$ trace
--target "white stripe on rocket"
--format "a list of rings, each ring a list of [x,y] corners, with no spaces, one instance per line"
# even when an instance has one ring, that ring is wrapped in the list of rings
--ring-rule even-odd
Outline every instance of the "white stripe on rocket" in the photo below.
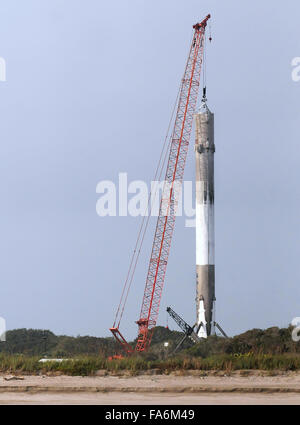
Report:
[[[214,244],[214,204],[203,204],[197,202],[196,205],[196,265],[215,265]]]

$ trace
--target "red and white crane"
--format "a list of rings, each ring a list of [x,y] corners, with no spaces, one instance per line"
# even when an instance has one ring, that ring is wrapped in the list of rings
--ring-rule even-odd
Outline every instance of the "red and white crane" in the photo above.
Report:
[[[210,14],[203,21],[193,26],[194,33],[185,70],[180,89],[176,115],[170,143],[168,162],[166,167],[165,182],[160,201],[160,205],[146,282],[139,320],[137,320],[138,328],[138,336],[135,350],[139,352],[146,351],[150,345],[153,332],[156,325],[165,277],[173,231],[175,223],[179,192],[181,187],[192,127],[198,96],[205,41],[205,31]],[[132,278],[128,275],[134,271],[137,259],[132,259],[114,324],[110,331],[128,355],[134,351],[120,332],[119,328]],[[141,231],[138,237],[144,239]],[[134,254],[138,253],[135,248]]]

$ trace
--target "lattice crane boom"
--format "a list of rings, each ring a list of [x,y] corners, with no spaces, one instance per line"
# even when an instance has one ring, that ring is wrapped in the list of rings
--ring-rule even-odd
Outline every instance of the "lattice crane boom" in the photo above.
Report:
[[[171,317],[172,317],[177,324],[187,337],[188,336],[195,343],[201,342],[200,341],[200,339],[196,333],[195,333],[193,328],[180,316],[170,307],[167,307],[167,311],[170,316]]]
[[[203,21],[194,25],[194,33],[184,74],[181,85],[176,115],[172,134],[168,161],[166,169],[165,181],[160,202],[160,206],[146,281],[143,299],[138,323],[138,337],[135,350],[141,352],[147,350],[151,342],[153,331],[157,321],[167,265],[175,221],[178,202],[192,127],[200,83],[201,67],[203,58],[205,31],[210,14]],[[128,354],[133,351],[120,332],[118,327],[114,327],[110,330]]]

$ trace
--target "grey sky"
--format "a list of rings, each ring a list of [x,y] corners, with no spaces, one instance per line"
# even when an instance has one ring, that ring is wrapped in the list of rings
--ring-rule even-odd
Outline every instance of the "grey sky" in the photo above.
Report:
[[[112,2],[95,0],[23,0],[0,0],[0,54],[7,62],[7,82],[0,82],[1,163],[0,172],[1,207],[0,234],[0,315],[6,318],[8,328],[47,328],[57,333],[107,335],[112,324],[140,219],[125,217],[99,218],[96,213],[96,184],[103,179],[117,180],[118,172],[128,172],[129,179],[151,181],[185,64],[193,25],[208,13],[212,14],[212,43],[207,53],[207,89],[210,108],[215,112],[216,150],[216,273],[217,319],[230,335],[255,327],[286,326],[294,316],[300,316],[300,244],[299,216],[300,198],[300,156],[299,129],[300,83],[293,82],[291,76],[291,59],[300,55],[300,4],[296,1],[265,1],[121,0]],[[166,325],[165,306],[170,305],[191,323],[195,320],[195,230],[184,227],[184,218],[178,218],[176,225],[158,324]],[[153,234],[149,232],[121,330],[132,339],[138,330],[133,321],[138,319]],[[193,150],[191,145],[184,179],[192,179],[194,174]]]

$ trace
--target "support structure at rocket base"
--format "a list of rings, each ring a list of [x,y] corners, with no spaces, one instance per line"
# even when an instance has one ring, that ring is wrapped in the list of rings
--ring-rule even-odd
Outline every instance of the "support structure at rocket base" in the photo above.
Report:
[[[195,114],[195,130],[196,128],[195,143],[196,173],[196,304],[197,330],[198,336],[204,338],[215,333],[215,252],[214,229],[214,155],[215,151],[214,138],[214,114],[210,112],[206,104],[205,94],[199,112]]]

